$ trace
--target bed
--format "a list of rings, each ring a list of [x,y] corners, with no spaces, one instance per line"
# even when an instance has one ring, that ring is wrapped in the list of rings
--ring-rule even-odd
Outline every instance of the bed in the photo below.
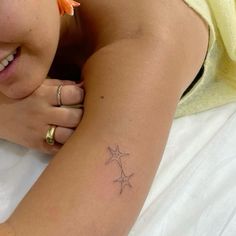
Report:
[[[145,203],[141,212],[129,235],[130,236],[236,236],[236,103],[231,103],[226,105],[200,113],[193,115],[179,118],[174,120],[162,160]],[[5,141],[0,140],[0,222],[4,222],[11,214],[24,196],[47,166],[50,160],[50,157]]]

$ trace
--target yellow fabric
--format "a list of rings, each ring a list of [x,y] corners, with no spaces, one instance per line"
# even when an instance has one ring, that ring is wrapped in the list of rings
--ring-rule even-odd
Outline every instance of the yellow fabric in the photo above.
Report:
[[[207,23],[209,25],[210,35],[208,51],[204,64],[204,72],[202,76],[190,91],[179,101],[176,112],[175,117],[176,118],[183,116],[192,114],[203,111],[232,102],[236,102],[236,0],[184,0],[187,4],[201,16]]]

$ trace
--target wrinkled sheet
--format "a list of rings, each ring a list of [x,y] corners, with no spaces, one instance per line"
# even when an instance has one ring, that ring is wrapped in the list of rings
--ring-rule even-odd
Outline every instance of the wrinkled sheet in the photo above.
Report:
[[[174,120],[162,160],[153,182],[151,189],[139,216],[129,235],[130,236],[236,236],[236,103],[232,103],[227,105],[194,115]],[[0,141],[0,222],[4,222],[10,215],[21,200],[46,167],[50,159],[49,157],[13,144],[4,141]]]

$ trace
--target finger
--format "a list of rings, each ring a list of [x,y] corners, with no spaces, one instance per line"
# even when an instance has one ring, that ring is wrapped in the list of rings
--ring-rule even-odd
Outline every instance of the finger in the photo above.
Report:
[[[45,78],[44,84],[47,85],[52,86],[67,85],[74,85],[77,83],[74,81],[66,80],[62,80],[47,78],[46,80]]]
[[[84,98],[84,90],[78,86],[66,85],[68,86],[63,86],[61,90],[61,101],[62,105],[68,105],[79,104],[83,102]]]
[[[57,127],[55,131],[55,141],[61,144],[65,144],[68,139],[70,138],[74,131],[74,129],[71,129],[63,127]]]
[[[50,145],[44,140],[46,139],[42,140],[41,148],[40,149],[43,153],[51,155],[55,155],[61,148],[63,146],[59,143],[56,143],[56,141],[54,145]]]
[[[51,124],[58,126],[69,128],[73,128],[77,127],[82,118],[83,112],[83,110],[81,109],[72,108],[58,107],[53,107],[48,113],[49,120]]]
[[[58,86],[55,86],[46,88],[46,96],[48,100],[48,101],[51,105],[58,106],[59,101],[61,101],[61,105],[72,105],[82,103],[84,98],[84,90],[78,86],[76,85],[65,85],[61,87],[60,91],[60,95],[59,96],[58,93]]]

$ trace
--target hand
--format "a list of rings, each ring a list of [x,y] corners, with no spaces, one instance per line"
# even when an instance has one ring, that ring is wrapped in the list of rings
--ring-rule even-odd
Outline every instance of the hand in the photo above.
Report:
[[[83,102],[84,92],[82,88],[82,84],[76,84],[71,81],[64,81],[52,79],[46,79],[40,87],[29,96],[23,99],[15,100],[0,94],[0,138],[7,140],[14,143],[19,144],[28,148],[32,148],[45,153],[55,154],[68,139],[70,137],[81,120],[83,111],[84,110],[65,106],[68,105],[78,104]],[[55,145],[51,146],[45,142],[45,137],[50,125],[55,125],[56,127],[54,139],[56,140]],[[57,99],[57,87],[62,84],[63,85],[61,92],[61,101],[63,106],[59,107]]]

